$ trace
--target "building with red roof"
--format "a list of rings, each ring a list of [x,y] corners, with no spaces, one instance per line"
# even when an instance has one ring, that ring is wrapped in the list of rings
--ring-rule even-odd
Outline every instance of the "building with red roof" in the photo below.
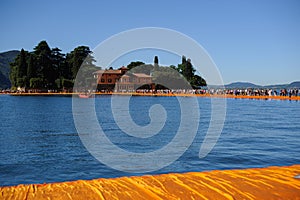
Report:
[[[116,70],[112,69],[99,70],[93,73],[95,79],[96,77],[97,81],[97,90],[99,91],[104,90],[113,91],[132,91],[137,89],[143,86],[144,87],[151,89],[152,85],[152,76],[144,73],[134,73],[130,72],[128,68],[127,68],[123,66],[122,67]]]

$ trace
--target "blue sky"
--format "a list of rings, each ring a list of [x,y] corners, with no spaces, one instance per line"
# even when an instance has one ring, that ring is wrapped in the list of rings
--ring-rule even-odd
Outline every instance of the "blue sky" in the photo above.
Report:
[[[171,29],[181,32],[192,38],[205,48],[218,67],[225,83],[240,81],[247,81],[259,84],[289,83],[300,79],[300,1],[284,0],[261,1],[257,0],[249,1],[230,0],[226,1],[219,0],[195,1],[126,1],[61,1],[57,0],[49,1],[27,0],[29,1],[1,0],[0,5],[0,18],[1,22],[0,41],[0,52],[23,48],[30,51],[42,40],[46,40],[51,47],[58,47],[65,52],[69,52],[79,45],[87,45],[92,49],[110,36],[129,29],[145,27],[159,27]],[[135,54],[131,57],[127,57],[128,61],[124,58],[113,64],[118,65],[127,65],[133,59],[152,62],[154,54]],[[180,62],[180,57],[176,60],[174,56],[158,55],[162,64],[176,64]]]

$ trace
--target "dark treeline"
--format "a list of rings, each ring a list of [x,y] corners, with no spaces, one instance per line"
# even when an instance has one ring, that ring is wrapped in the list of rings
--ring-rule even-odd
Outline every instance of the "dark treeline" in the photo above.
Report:
[[[146,64],[140,61],[132,62],[127,66],[132,72],[141,73],[145,73],[149,75],[151,74],[155,83],[157,82],[156,89],[163,89],[167,88],[171,89],[188,88],[191,86],[194,88],[198,88],[202,86],[206,86],[207,84],[205,80],[200,76],[195,73],[196,71],[193,66],[190,59],[186,59],[186,57],[182,55],[182,62],[176,66],[175,65],[165,66],[159,66],[158,56],[154,56],[154,65],[150,64]],[[163,83],[167,83],[164,87]],[[162,83],[162,85],[160,84],[158,83]]]
[[[16,58],[10,65],[11,72],[10,73],[10,79],[12,86],[12,91],[19,87],[28,89],[37,90],[49,90],[64,89],[68,90],[72,89],[74,80],[79,69],[81,65],[84,65],[88,72],[88,73],[92,74],[92,72],[98,69],[93,63],[95,61],[91,55],[90,47],[84,46],[79,46],[69,53],[63,54],[59,48],[50,48],[46,41],[41,41],[33,50],[31,53],[22,49],[20,53]]]

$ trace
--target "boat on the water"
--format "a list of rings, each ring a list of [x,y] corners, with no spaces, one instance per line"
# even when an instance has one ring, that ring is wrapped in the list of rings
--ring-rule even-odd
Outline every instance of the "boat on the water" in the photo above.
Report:
[[[90,94],[82,93],[77,95],[80,97],[78,98],[92,98],[92,94],[88,93]]]

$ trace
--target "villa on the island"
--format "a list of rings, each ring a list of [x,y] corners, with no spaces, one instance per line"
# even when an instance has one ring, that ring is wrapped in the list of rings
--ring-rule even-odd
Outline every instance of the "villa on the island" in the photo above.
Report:
[[[125,91],[132,91],[137,89],[141,87],[142,86],[148,88],[146,89],[151,89],[152,87],[152,76],[144,73],[135,73],[127,72],[129,69],[124,66],[120,68],[115,70],[116,69],[111,69],[99,70],[93,73],[95,79],[97,79],[97,89],[98,91],[105,90]]]

